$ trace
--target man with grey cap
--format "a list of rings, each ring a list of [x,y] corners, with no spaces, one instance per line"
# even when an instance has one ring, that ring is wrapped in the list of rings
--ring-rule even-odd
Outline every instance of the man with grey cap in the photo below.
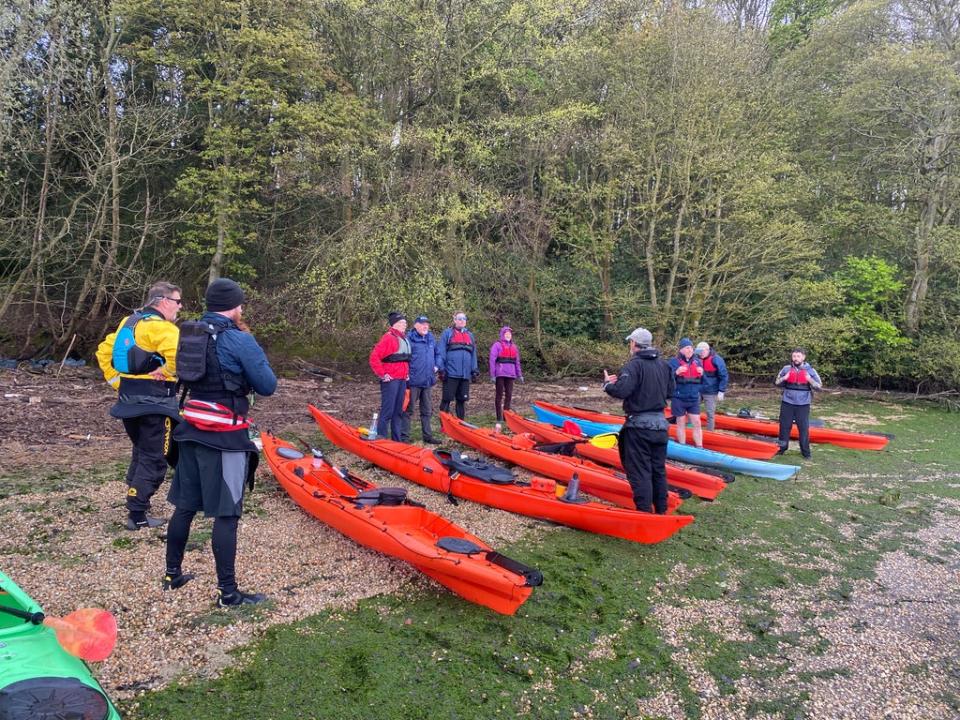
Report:
[[[707,342],[701,341],[695,346],[695,351],[701,362],[703,369],[703,375],[701,380],[700,395],[703,400],[707,417],[706,430],[713,431],[715,427],[715,415],[717,403],[723,401],[729,378],[725,361],[710,346]]]
[[[609,375],[605,369],[603,388],[608,395],[623,400],[623,409],[627,417],[619,435],[619,454],[633,493],[636,510],[664,514],[667,510],[666,454],[668,439],[668,426],[664,413],[666,403],[673,393],[675,385],[674,374],[669,365],[660,356],[659,350],[652,346],[652,334],[644,328],[636,328],[626,339],[629,343],[631,357],[616,375]]]

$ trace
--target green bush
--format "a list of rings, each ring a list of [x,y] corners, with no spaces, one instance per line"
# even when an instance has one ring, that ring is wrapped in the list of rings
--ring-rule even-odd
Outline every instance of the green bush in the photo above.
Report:
[[[557,369],[557,374],[561,376],[591,376],[600,379],[604,368],[613,373],[629,359],[627,345],[614,343],[597,341],[583,335],[571,336],[571,337],[550,339],[545,345],[545,353]]]

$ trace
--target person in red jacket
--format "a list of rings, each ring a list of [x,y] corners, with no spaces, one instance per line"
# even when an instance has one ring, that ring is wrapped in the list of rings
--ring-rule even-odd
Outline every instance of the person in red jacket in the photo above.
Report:
[[[390,424],[390,438],[396,441],[401,441],[403,406],[409,372],[409,364],[411,357],[410,343],[406,336],[407,320],[404,314],[399,312],[391,312],[388,317],[389,329],[371,351],[369,358],[369,366],[380,379],[381,405],[376,431],[378,437],[387,437],[387,425]]]

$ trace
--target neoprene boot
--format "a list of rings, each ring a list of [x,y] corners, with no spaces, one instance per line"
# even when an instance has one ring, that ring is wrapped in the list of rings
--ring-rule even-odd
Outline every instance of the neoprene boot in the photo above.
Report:
[[[130,514],[126,523],[126,529],[132,531],[136,531],[142,528],[154,528],[162,526],[166,524],[166,520],[150,516],[143,514],[141,518]]]
[[[217,605],[220,607],[235,607],[243,605],[250,605],[262,603],[268,599],[265,595],[258,593],[246,593],[242,592],[237,589],[229,593],[224,593],[222,589],[218,589]]]
[[[169,590],[175,590],[180,588],[196,577],[192,574],[186,574],[179,572],[167,572],[164,576],[162,582],[162,589],[166,591]]]

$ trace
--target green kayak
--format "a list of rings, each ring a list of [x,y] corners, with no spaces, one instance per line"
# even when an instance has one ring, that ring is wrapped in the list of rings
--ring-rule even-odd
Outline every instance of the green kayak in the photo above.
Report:
[[[63,718],[74,720],[120,720],[120,716],[82,660],[71,655],[62,649],[52,628],[34,624],[4,612],[0,612],[0,720],[59,720]],[[8,577],[0,571],[0,605],[32,613],[42,612],[41,607]]]

